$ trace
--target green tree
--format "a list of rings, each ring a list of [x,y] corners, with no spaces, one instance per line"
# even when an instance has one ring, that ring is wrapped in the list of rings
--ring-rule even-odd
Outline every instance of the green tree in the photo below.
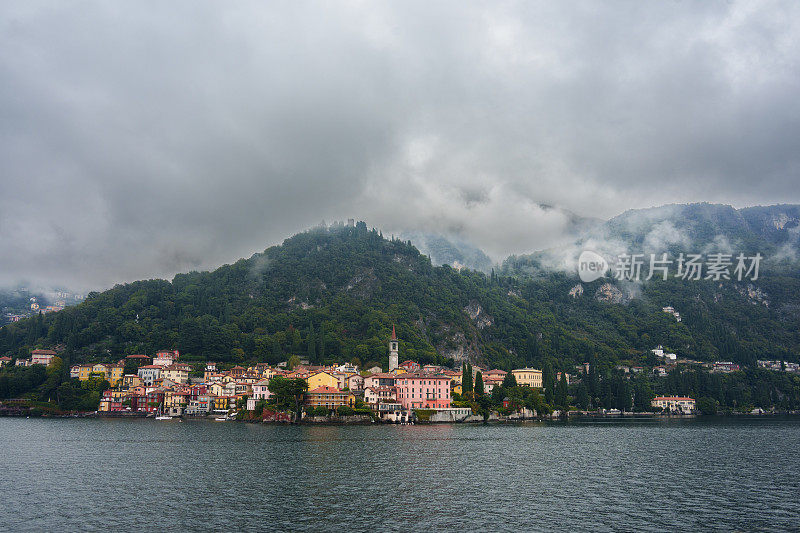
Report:
[[[708,397],[702,397],[697,400],[697,408],[702,414],[707,415],[713,415],[717,414],[718,408],[718,403],[715,399]]]
[[[270,379],[268,387],[273,396],[277,408],[281,410],[286,410],[294,412],[298,420],[301,412],[302,395],[307,391],[308,385],[305,380],[298,378],[286,378],[281,376],[277,376]]]
[[[555,401],[556,405],[565,410],[569,408],[568,401],[568,386],[566,378],[566,373],[562,371],[561,377],[556,387]]]
[[[544,365],[543,370],[543,384],[545,395],[545,402],[552,407],[555,403],[555,375],[553,371],[552,366],[548,360]]]
[[[472,372],[472,368],[470,363],[465,363],[462,368],[462,394],[463,398],[472,399],[474,390]]]
[[[508,372],[505,376],[503,380],[502,385],[503,389],[509,389],[516,388],[518,385],[515,377],[512,372]]]
[[[589,397],[586,385],[583,380],[577,385],[576,396],[576,405],[582,409],[588,409],[589,405]]]
[[[474,390],[474,395],[476,399],[480,398],[480,397],[484,396],[484,386],[482,374],[479,370],[476,374]]]
[[[306,340],[307,344],[307,354],[309,362],[316,362],[316,349],[317,347],[314,335],[314,331],[313,322],[310,324]]]

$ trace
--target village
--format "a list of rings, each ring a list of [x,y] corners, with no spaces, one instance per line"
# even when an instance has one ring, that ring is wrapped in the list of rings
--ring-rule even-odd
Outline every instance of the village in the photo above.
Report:
[[[459,370],[407,360],[400,362],[398,340],[393,326],[389,345],[388,372],[377,366],[361,369],[352,364],[314,365],[302,360],[292,368],[285,362],[272,366],[264,362],[245,367],[237,365],[225,369],[213,362],[207,362],[201,370],[181,360],[178,350],[160,350],[153,357],[134,353],[114,363],[75,364],[69,368],[70,377],[85,382],[91,379],[108,381],[109,387],[101,393],[98,416],[150,416],[160,420],[184,417],[211,417],[217,420],[256,418],[266,421],[323,421],[332,416],[339,419],[359,414],[363,420],[402,423],[418,421],[424,412],[424,420],[432,422],[456,422],[484,420],[465,400],[468,396],[463,389],[466,368]],[[298,393],[297,418],[275,406],[275,377],[302,383],[302,391]],[[502,387],[509,373],[498,369],[488,369],[470,365],[469,383],[479,383],[487,397],[497,387]],[[679,396],[657,396],[649,403],[655,411],[683,414],[696,413],[694,398]],[[542,370],[533,368],[511,369],[514,385],[541,391],[544,387]],[[17,366],[48,365],[56,355],[55,350],[32,350],[30,359],[16,359]],[[660,372],[671,364],[677,364],[674,354],[666,353],[660,345],[651,352],[666,364],[656,366],[652,372]],[[726,373],[739,369],[730,363],[709,364],[709,371]],[[521,408],[509,418],[516,419],[537,416],[529,409]],[[555,378],[568,384],[580,377],[559,372]],[[630,374],[643,370],[637,367],[616,368]],[[613,409],[602,414],[621,414]],[[588,368],[576,367],[579,372],[588,372]],[[506,397],[502,406],[509,407]],[[0,365],[10,363],[3,358]]]

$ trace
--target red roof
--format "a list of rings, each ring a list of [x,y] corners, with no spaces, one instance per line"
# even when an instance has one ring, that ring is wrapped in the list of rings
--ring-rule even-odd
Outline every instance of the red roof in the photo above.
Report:
[[[653,398],[653,400],[662,400],[683,401],[696,401],[692,398],[688,397],[666,396],[661,396]]]
[[[348,394],[345,392],[341,391],[338,389],[326,386],[322,386],[310,391],[307,392],[310,393],[335,393]]]
[[[434,374],[418,372],[412,372],[414,373],[398,374],[396,377],[397,380],[410,379],[440,379],[449,381],[449,377],[443,374]]]
[[[391,340],[397,340],[395,328],[395,326],[393,323],[392,335]]]
[[[149,356],[140,354],[135,354],[133,355],[129,355],[125,358],[132,359],[149,359]]]
[[[37,349],[30,352],[34,355],[56,355],[56,352],[51,350],[45,350]]]

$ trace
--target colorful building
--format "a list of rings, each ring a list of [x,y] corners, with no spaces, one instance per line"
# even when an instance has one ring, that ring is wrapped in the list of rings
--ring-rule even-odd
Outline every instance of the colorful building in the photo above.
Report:
[[[339,389],[340,382],[337,377],[327,372],[321,371],[323,372],[318,372],[311,375],[307,378],[308,385],[308,389],[311,390],[321,387],[327,387]]]
[[[31,364],[36,364],[49,365],[53,358],[56,357],[56,352],[49,350],[43,350],[37,349],[31,351]]]
[[[521,369],[515,369],[511,371],[516,380],[518,385],[523,386],[527,386],[533,388],[543,388],[542,372],[541,370],[530,368],[523,368]]]
[[[437,374],[407,373],[397,376],[396,380],[397,400],[405,409],[413,409],[417,408],[428,409],[442,409],[449,408],[451,404],[450,383],[449,375]]]
[[[332,387],[322,386],[305,392],[305,405],[311,407],[325,407],[329,409],[336,409],[337,407],[349,405],[350,406],[354,405],[355,397],[347,391],[341,391]]]
[[[663,396],[652,398],[651,403],[652,407],[662,410],[667,407],[669,411],[684,413],[688,414],[694,412],[695,408],[695,400],[689,397]]]

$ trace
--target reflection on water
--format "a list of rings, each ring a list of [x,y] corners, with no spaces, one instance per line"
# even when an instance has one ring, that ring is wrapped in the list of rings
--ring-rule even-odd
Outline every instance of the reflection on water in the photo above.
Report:
[[[0,528],[14,530],[151,529],[404,530],[587,530],[794,529],[800,524],[800,418],[582,420],[565,423],[527,423],[516,425],[475,425],[324,427],[273,426],[199,421],[105,420],[45,420],[0,418],[0,442],[3,465]]]

